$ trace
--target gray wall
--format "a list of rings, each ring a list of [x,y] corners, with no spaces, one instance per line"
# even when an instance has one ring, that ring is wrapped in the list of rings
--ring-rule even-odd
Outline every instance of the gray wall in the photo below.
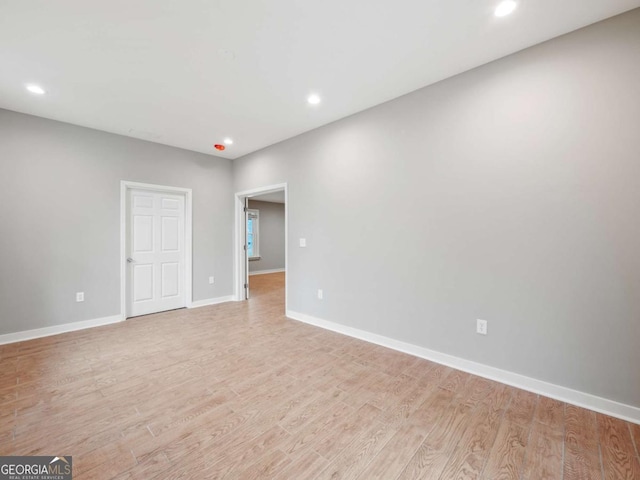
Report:
[[[234,161],[235,191],[284,182],[289,183],[289,309],[640,407],[640,186],[640,10],[636,10],[484,66]],[[489,320],[487,337],[475,334],[476,318]],[[298,237],[306,237],[308,248],[298,248]],[[324,300],[316,299],[316,289],[324,289]]]
[[[285,211],[284,204],[251,200],[249,202],[249,208],[259,210],[259,246],[260,260],[253,260],[249,262],[249,272],[277,269],[285,269]]]
[[[232,174],[230,161],[192,152],[8,111],[0,109],[0,216],[2,228],[0,235],[0,334],[120,314],[120,180],[193,188],[193,295],[195,300],[231,295],[233,288],[232,262],[233,205]],[[76,291],[85,291],[85,303],[75,303]],[[209,275],[215,275],[215,285],[208,285]]]

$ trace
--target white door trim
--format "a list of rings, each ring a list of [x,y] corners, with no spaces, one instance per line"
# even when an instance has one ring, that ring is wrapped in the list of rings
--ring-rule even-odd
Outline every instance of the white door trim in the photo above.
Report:
[[[127,264],[126,260],[127,256],[126,248],[127,230],[127,201],[129,190],[133,189],[144,190],[181,195],[185,196],[185,290],[186,308],[192,307],[192,272],[192,189],[142,183],[122,180],[121,185],[120,214],[120,274],[121,296],[121,315],[124,320],[127,316],[126,296],[127,290]]]
[[[285,277],[285,312],[288,305],[288,287],[289,283],[288,266],[288,214],[289,210],[288,189],[287,183],[281,183],[238,192],[234,195],[235,221],[234,260],[234,283],[235,287],[234,292],[234,300],[239,301],[244,300],[244,285],[245,271],[244,252],[243,248],[244,242],[244,230],[245,226],[244,215],[244,199],[248,197],[280,191],[284,191],[285,197],[285,270],[287,274]]]

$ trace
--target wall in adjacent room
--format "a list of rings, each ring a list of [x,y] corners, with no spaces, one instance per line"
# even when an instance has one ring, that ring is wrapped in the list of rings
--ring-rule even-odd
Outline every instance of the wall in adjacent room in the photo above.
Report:
[[[640,10],[634,10],[486,65],[234,161],[235,192],[287,181],[289,226],[288,310],[355,328],[640,408],[640,218]],[[488,320],[488,336],[479,336],[475,331],[477,318]],[[307,238],[307,248],[298,248],[299,237]],[[324,300],[318,300],[316,290],[324,289]]]
[[[231,162],[224,159],[0,109],[0,188],[3,200],[0,204],[2,231],[0,235],[0,334],[16,332],[120,314],[120,181],[124,180],[193,189],[193,300],[200,300],[227,296],[233,294],[233,199]],[[85,292],[85,302],[76,304],[74,294],[79,291]],[[215,275],[216,283],[210,286],[207,278]]]
[[[258,272],[268,270],[277,270],[285,268],[285,205],[280,203],[249,200],[249,208],[259,210],[259,249],[260,259],[249,261],[249,272]]]

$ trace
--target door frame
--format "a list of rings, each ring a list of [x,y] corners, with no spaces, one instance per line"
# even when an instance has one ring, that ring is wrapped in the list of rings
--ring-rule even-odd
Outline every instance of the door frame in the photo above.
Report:
[[[234,300],[239,301],[244,301],[244,283],[246,264],[244,260],[245,254],[244,248],[245,228],[244,198],[280,191],[284,191],[285,197],[285,287],[285,312],[287,311],[288,305],[288,287],[289,283],[288,260],[288,215],[289,209],[288,188],[288,184],[286,183],[275,184],[242,191],[235,193],[234,200],[235,233],[234,238]]]
[[[127,254],[126,250],[128,230],[127,205],[130,190],[134,189],[139,190],[145,190],[162,193],[170,193],[176,195],[182,195],[185,199],[185,243],[185,277],[184,281],[185,289],[185,305],[188,309],[192,307],[192,206],[192,189],[186,188],[151,184],[122,180],[120,191],[120,279],[121,291],[120,295],[121,305],[121,315],[123,320],[127,320],[127,281],[128,277],[127,272]]]

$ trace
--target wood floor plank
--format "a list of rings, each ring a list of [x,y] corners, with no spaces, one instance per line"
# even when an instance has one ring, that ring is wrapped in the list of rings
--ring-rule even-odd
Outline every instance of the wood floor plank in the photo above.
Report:
[[[354,375],[363,372],[363,367],[352,362],[337,357],[335,360],[323,367],[298,374],[297,378],[308,381],[316,389],[320,391],[329,391],[335,389],[341,383],[352,377]]]
[[[308,424],[306,428],[291,436],[291,439],[286,444],[281,447],[286,453],[291,454],[309,448],[317,442],[319,438],[324,438],[327,431],[331,431],[334,427],[342,422],[344,418],[353,412],[353,408],[341,402],[332,406],[328,411],[324,411],[319,414]]]
[[[487,404],[490,408],[498,410],[505,410],[511,405],[514,389],[504,384],[499,384],[498,382],[490,381],[489,380],[491,387],[488,394],[482,399],[482,403]]]
[[[564,467],[563,476],[564,480],[602,480],[602,472],[599,455],[592,453],[586,453],[585,451],[572,449],[565,449]]]
[[[640,464],[633,445],[628,426],[621,420],[617,419],[601,414],[596,414],[603,463],[604,476],[606,480],[628,480],[640,478]]]
[[[397,405],[408,392],[412,389],[416,382],[412,377],[402,374],[394,377],[389,376],[387,382],[381,382],[378,391],[367,401],[372,405],[382,410],[387,410]]]
[[[293,411],[278,423],[288,432],[293,433],[298,431],[306,426],[308,422],[321,412],[334,405],[342,401],[347,394],[341,390],[336,388],[332,391],[318,395],[310,402]]]
[[[595,412],[571,405],[567,405],[565,409],[565,444],[566,448],[576,452],[585,451],[592,455],[598,455],[598,438]]]
[[[496,436],[502,419],[502,411],[484,406],[475,410],[469,424],[444,468],[441,478],[458,478],[479,479],[483,471]]]
[[[420,380],[426,381],[430,383],[439,384],[442,380],[448,376],[453,369],[450,367],[438,364],[433,364],[431,368],[426,372],[424,374]]]
[[[438,365],[433,362],[418,358],[416,362],[405,369],[404,374],[413,378],[416,380],[424,380],[426,376],[428,376],[430,370]]]
[[[371,461],[382,449],[397,431],[397,429],[389,424],[381,422],[376,422],[371,426],[345,449],[314,479],[317,480],[326,480],[342,478],[353,478],[368,465]]]
[[[167,471],[170,465],[169,461],[164,454],[158,454],[148,459],[143,462],[139,462],[133,467],[122,474],[122,480],[146,480],[162,474]]]
[[[525,465],[522,477],[522,480],[554,480],[562,475],[563,465],[563,437],[562,433],[557,431],[556,426],[537,422],[533,422],[525,457]]]
[[[538,399],[538,395],[519,389],[514,389],[513,395],[509,406],[505,414],[506,419],[515,423],[528,427],[531,423],[537,407]]]
[[[314,451],[305,451],[294,457],[291,463],[280,472],[273,477],[274,480],[308,479],[316,479],[319,473],[326,468],[328,461]],[[258,477],[250,477],[254,479]]]
[[[18,397],[17,398],[18,385],[11,385],[7,387],[0,388],[0,409],[4,405],[8,403],[16,401]]]
[[[281,473],[292,463],[292,459],[279,449],[274,449],[267,452],[245,468],[241,467],[236,469],[230,474],[225,477],[229,478],[248,479],[272,478]]]
[[[424,404],[427,399],[434,395],[438,389],[435,386],[426,384],[423,382],[416,382],[411,389],[407,393],[396,399],[394,403],[388,406],[383,413],[381,417],[382,421],[398,426],[406,421]]]
[[[55,445],[59,450],[74,445],[84,452],[91,445],[90,449],[97,448],[101,444],[95,444],[96,440],[101,439],[106,431],[109,439],[119,436],[123,425],[129,425],[137,423],[137,418],[135,412],[121,413],[115,413],[108,409],[99,408],[89,412],[85,415],[79,415],[77,420],[69,421],[69,424],[53,422],[54,423],[43,422],[43,429],[39,435],[37,429],[33,429],[20,433],[16,432],[15,441],[16,448],[24,455],[36,455]]]
[[[634,444],[638,458],[640,459],[640,425],[638,424],[634,424],[628,423],[628,424],[630,431],[631,436],[634,442]]]
[[[172,408],[164,411],[164,415],[149,423],[149,428],[154,436],[158,436],[165,431],[186,423],[191,422],[195,419],[230,402],[237,397],[231,392],[223,392],[215,395],[208,395],[201,397],[196,397],[193,402],[187,402],[182,408]]]
[[[14,433],[12,429],[4,429],[0,431],[0,455],[8,455],[10,451],[14,449]]]
[[[529,428],[518,424],[508,420],[503,420],[492,448],[482,476],[486,480],[516,480],[520,479],[524,457],[529,435]]]
[[[282,425],[300,417],[301,413],[305,411],[310,403],[311,403],[321,395],[321,393],[312,388],[307,388],[301,383],[293,382],[290,384],[291,390],[285,390],[286,396],[281,397],[282,401],[278,403],[278,408],[273,410],[270,421]]]
[[[441,478],[441,473],[445,467],[449,459],[450,454],[447,452],[435,450],[431,448],[424,441],[404,468],[398,477],[398,480],[437,480]]]
[[[375,422],[380,415],[381,411],[377,408],[369,404],[365,404],[352,414],[336,425],[322,438],[318,438],[314,444],[314,450],[328,460],[332,460],[362,432],[370,425]]]
[[[401,472],[398,479],[438,479],[456,448],[472,417],[472,409],[455,401],[446,401],[455,397],[455,392],[444,390],[450,397],[445,394],[435,394],[433,406],[440,405],[439,414],[433,423],[427,421],[428,429],[426,438]]]
[[[73,470],[74,476],[91,478],[102,476],[106,468],[112,473],[105,475],[108,478],[121,473],[137,465],[137,463],[126,441],[121,440],[106,445],[80,456],[75,456],[73,464]]]
[[[206,459],[204,455],[208,452],[223,452],[237,445],[249,445],[252,440],[265,432],[264,428],[256,428],[253,423],[255,415],[234,413],[227,418],[216,423],[206,430],[199,430],[185,439],[177,442],[159,441],[158,452],[163,453],[171,463],[171,472],[182,471],[181,466],[188,465],[190,469],[205,468]],[[134,454],[138,453],[134,448]]]
[[[413,425],[406,424],[397,430],[395,434],[377,454],[357,478],[361,480],[388,479],[397,477],[402,471],[408,462],[413,456],[425,438],[424,430]]]
[[[351,390],[345,400],[345,402],[356,408],[358,408],[364,404],[369,404],[380,403],[380,399],[385,396],[386,391],[394,382],[394,378],[381,371],[376,371],[374,375],[367,377],[366,381],[365,381],[356,388]]]
[[[0,408],[0,431],[5,431],[12,430],[15,428],[17,421],[17,410],[15,405],[16,403],[15,401],[7,403]]]
[[[233,471],[238,472],[246,465],[256,458],[266,453],[271,449],[275,449],[278,444],[289,437],[290,435],[279,426],[275,426],[247,442],[232,443],[230,447],[218,450],[219,449],[209,451],[205,463],[205,468],[199,472],[202,478],[223,478],[228,475]],[[283,462],[281,457],[276,458],[270,458],[265,464],[260,463],[253,468],[259,469],[264,468],[268,468],[272,461],[278,465],[287,464],[291,461]]]
[[[160,435],[149,438],[145,441],[136,443],[132,448],[133,453],[139,463],[143,463],[161,454],[167,457],[167,451],[171,454],[172,458],[178,458],[198,449],[202,445],[228,433],[248,421],[252,417],[235,413],[227,406],[221,406],[220,408],[212,411],[199,419],[197,430],[192,424],[186,424],[178,428],[166,431]]]
[[[546,397],[539,397],[537,407],[534,416],[534,421],[548,425],[557,432],[564,432],[564,411],[565,403]]]
[[[465,372],[458,370],[451,370],[447,376],[443,378],[440,384],[440,387],[446,390],[449,390],[456,393],[461,392],[464,388],[467,382],[471,379],[471,375]]]
[[[470,407],[476,407],[481,402],[487,399],[488,395],[492,392],[494,385],[491,381],[480,377],[474,377],[472,376],[466,384],[464,389],[459,396],[464,399],[463,403]]]
[[[442,452],[451,453],[456,447],[465,430],[467,429],[473,416],[471,409],[465,405],[454,402],[444,409],[436,424],[430,432],[425,442],[427,447],[438,452]]]
[[[436,422],[449,405],[453,402],[455,395],[452,391],[437,388],[432,393],[423,403],[410,414],[407,420],[408,422],[421,427],[428,432],[435,426]]]

